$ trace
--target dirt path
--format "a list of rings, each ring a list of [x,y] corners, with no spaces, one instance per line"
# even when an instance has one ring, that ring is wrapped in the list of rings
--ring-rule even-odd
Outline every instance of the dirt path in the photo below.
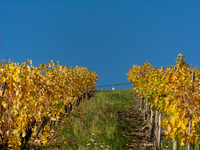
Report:
[[[122,120],[128,124],[135,124],[127,128],[120,132],[120,133],[124,138],[124,136],[128,137],[132,139],[131,142],[127,143],[127,149],[134,150],[153,150],[153,144],[151,139],[147,137],[147,132],[149,131],[144,129],[144,128],[147,124],[147,123],[139,107],[139,101],[135,100],[135,103],[128,107],[133,107],[134,109],[134,110],[123,112],[118,112],[118,116],[121,122]],[[135,126],[135,127],[132,126],[136,125]]]
[[[142,112],[141,113],[139,102],[138,100],[134,100],[134,102],[130,105],[126,106],[126,111],[118,112],[119,123],[123,130],[120,131],[121,138],[127,137],[131,139],[126,145],[126,149],[133,150],[155,150],[155,147],[153,147],[153,143],[151,138],[147,137],[148,129],[144,128],[147,124],[147,123]],[[48,149],[56,150],[58,149],[62,149],[63,144],[68,144],[63,140],[62,142],[62,139],[58,138],[58,132],[65,124],[65,122],[61,122],[59,125],[54,128],[54,132],[50,135],[49,140],[53,143],[49,146],[34,146],[34,148],[32,144],[29,148],[30,149],[43,149],[41,148]],[[80,106],[76,108],[76,111],[81,112],[82,109],[81,104]]]

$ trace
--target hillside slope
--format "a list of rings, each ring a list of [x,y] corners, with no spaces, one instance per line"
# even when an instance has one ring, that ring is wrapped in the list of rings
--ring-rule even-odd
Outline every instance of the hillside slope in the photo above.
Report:
[[[102,149],[111,150],[111,149],[116,150],[135,149],[139,150],[146,149],[151,149],[152,145],[150,139],[146,137],[146,131],[141,129],[147,124],[142,114],[139,109],[138,102],[133,99],[133,89],[126,89],[122,90],[95,90],[95,96],[88,100],[84,101],[76,108],[72,110],[69,117],[63,119],[59,125],[52,127],[51,131],[52,133],[50,138],[49,136],[49,143],[45,146],[38,142],[29,143],[29,149],[33,148],[42,149],[51,149],[84,150]]]

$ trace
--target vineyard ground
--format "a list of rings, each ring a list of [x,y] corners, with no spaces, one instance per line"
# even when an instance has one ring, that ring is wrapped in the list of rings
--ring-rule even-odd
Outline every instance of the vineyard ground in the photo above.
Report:
[[[49,142],[46,146],[42,145],[41,141],[34,140],[30,140],[27,149],[47,150],[56,150],[60,149],[75,150],[93,150],[97,149],[110,150],[123,150],[127,149],[138,150],[149,150],[154,149],[152,146],[152,140],[146,136],[148,131],[144,128],[147,124],[142,113],[139,108],[139,102],[133,99],[133,89],[125,89],[123,90],[95,90],[95,96],[89,100],[85,100],[77,107],[70,112],[70,116],[62,120],[60,124],[51,127],[51,134],[48,138]],[[165,141],[165,145],[170,147],[171,150],[171,143],[167,143],[167,145]]]

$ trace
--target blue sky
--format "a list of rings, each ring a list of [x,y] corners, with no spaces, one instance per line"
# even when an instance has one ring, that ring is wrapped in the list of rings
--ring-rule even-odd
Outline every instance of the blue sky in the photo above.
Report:
[[[185,60],[191,65],[200,67],[200,8],[200,1],[188,1],[144,0],[61,0],[50,0],[46,1],[32,0],[25,0],[21,1],[17,0],[0,0],[0,34],[2,39],[3,53],[3,58],[9,57],[15,62],[21,63],[25,61],[24,53],[28,59],[32,59],[34,65],[37,66],[50,60],[59,61],[61,65],[78,66],[82,66],[86,67],[90,70],[94,71],[100,76],[97,85],[102,85],[124,83],[128,82],[126,74],[133,64],[140,65],[148,60],[150,64],[158,68],[162,66],[175,65],[175,59],[179,53],[185,54]],[[115,87],[119,89],[132,87],[130,85]]]

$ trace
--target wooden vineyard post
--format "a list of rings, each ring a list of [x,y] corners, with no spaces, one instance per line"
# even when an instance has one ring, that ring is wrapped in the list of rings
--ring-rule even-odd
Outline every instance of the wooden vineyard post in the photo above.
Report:
[[[190,150],[191,149],[188,141],[187,140],[186,146],[186,150]],[[191,119],[189,122],[189,127],[188,132],[190,135],[191,131]]]
[[[153,119],[154,115],[154,112],[152,108],[150,108],[150,115],[149,128],[149,134],[148,135],[152,138],[153,138],[154,128],[154,123]]]
[[[195,79],[195,73],[193,69],[192,74],[192,79],[191,83],[193,84]],[[192,133],[191,132],[191,124],[192,122],[190,117],[189,125],[188,134]],[[186,150],[190,150],[191,149],[188,141],[187,140],[186,146]],[[193,86],[193,90],[194,90],[194,84]],[[193,92],[194,92],[195,91],[193,91]]]
[[[156,109],[155,114],[155,121],[154,119],[155,123],[154,126],[155,124],[154,129],[155,127],[154,131],[155,139],[154,143],[156,144],[154,144],[158,149],[158,112]]]
[[[178,150],[178,142],[174,140],[173,141],[173,150]]]
[[[161,118],[161,113],[159,113],[156,109],[155,116],[155,133],[154,131],[155,135],[155,141],[156,147],[160,150],[161,148],[161,120],[162,116]]]
[[[162,117],[161,113],[159,113],[159,117],[158,126],[158,148],[161,149],[161,121]]]
[[[148,108],[148,102],[145,98],[144,103],[144,117],[148,122],[148,117],[149,113]]]
[[[144,98],[140,98],[141,102],[141,109],[144,114],[145,105],[144,107],[145,103],[145,99]]]
[[[149,110],[148,109],[148,103],[146,99],[145,100],[145,111]]]
[[[147,100],[143,99],[143,111],[144,117],[146,120],[145,116],[146,108],[146,101]]]
[[[140,97],[138,98],[140,102],[140,108],[142,112],[142,99]]]
[[[173,140],[173,150],[178,150],[178,141]]]

